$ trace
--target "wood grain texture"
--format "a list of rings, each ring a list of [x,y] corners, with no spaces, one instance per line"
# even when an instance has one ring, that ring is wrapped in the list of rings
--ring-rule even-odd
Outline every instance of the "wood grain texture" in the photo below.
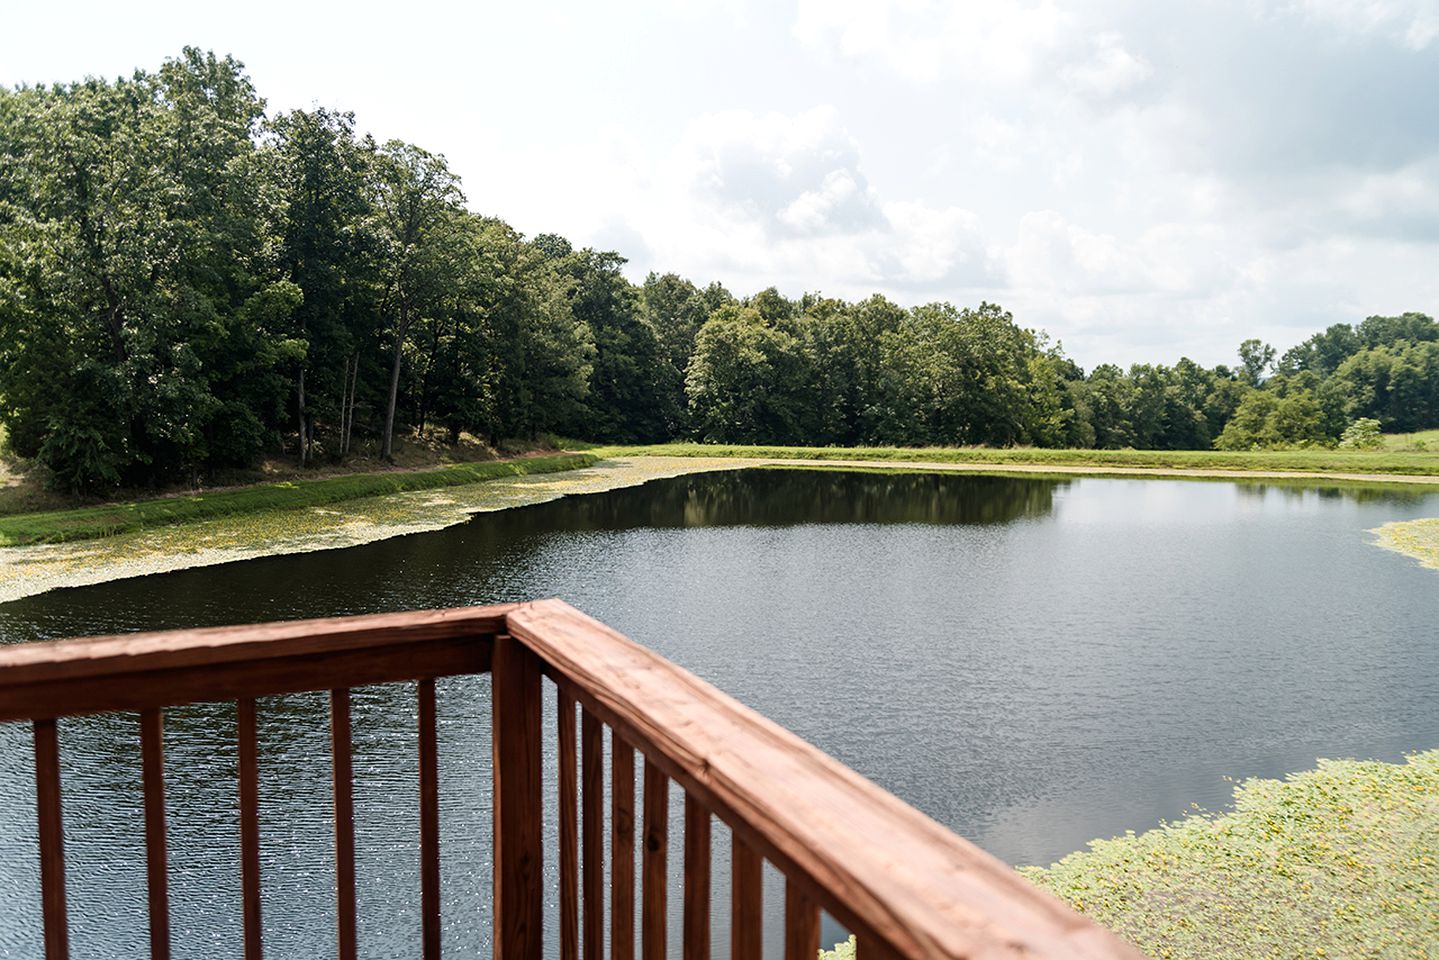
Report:
[[[242,915],[243,919],[244,953],[246,960],[259,960],[262,956],[261,889],[259,843],[257,727],[256,704],[253,699],[243,699],[237,702],[238,779],[241,846]]]
[[[684,807],[685,824],[683,894],[683,960],[711,960],[711,813],[695,798],[686,792]]]
[[[612,730],[611,741],[611,843],[610,960],[634,960],[634,749]]]
[[[604,948],[604,822],[603,729],[598,719],[586,708],[581,716],[582,786],[581,804],[582,812],[582,946],[583,960],[601,960]]]
[[[420,823],[420,858],[422,957],[426,960],[441,960],[440,875],[438,791],[438,771],[435,684],[434,679],[424,679],[417,683]]]
[[[492,643],[489,637],[459,637],[417,640],[302,655],[281,654],[248,661],[230,661],[146,671],[16,683],[0,668],[0,722],[110,711],[147,709],[201,701],[229,701],[285,693],[415,680],[420,678],[485,672],[489,669]],[[269,652],[280,654],[285,646],[277,642]]]
[[[330,697],[331,717],[332,788],[335,837],[336,887],[337,953],[339,960],[356,960],[357,955],[353,783],[353,768],[350,694],[348,689],[331,689]]]
[[[560,960],[579,960],[578,847],[577,749],[576,720],[577,703],[572,693],[560,685],[557,695],[558,715],[557,747],[559,767],[557,781],[558,792],[560,896]]]
[[[963,958],[997,956],[1140,958],[1138,951],[1019,877],[1012,869],[790,733],[668,661],[561,602],[551,600],[522,605],[507,615],[508,628],[572,685],[584,706],[614,727],[733,828],[745,843],[817,892],[822,906],[850,929],[874,936],[904,958]]]
[[[519,642],[503,637],[496,641],[493,665],[493,747],[495,864],[493,869],[495,930],[492,953],[497,960],[540,960],[543,952],[543,905],[544,889],[542,831],[541,708],[541,674],[537,658]]]
[[[279,622],[251,625],[117,635],[0,646],[0,702],[12,688],[47,680],[102,676],[261,659],[274,656],[296,656],[416,642],[493,635],[504,631],[504,616],[514,604]]]
[[[785,891],[785,960],[813,960],[818,956],[820,932],[820,911],[818,906],[796,882],[787,880]]]
[[[738,836],[732,836],[731,931],[731,960],[762,960],[762,944],[763,908],[762,899],[763,859]]]
[[[642,855],[642,892],[641,939],[643,960],[665,960],[667,944],[667,876],[669,801],[669,780],[661,770],[647,758],[644,767],[644,813]]]
[[[43,937],[45,960],[66,960],[68,956],[68,928],[66,910],[63,828],[58,738],[55,721],[39,719],[33,726],[36,784],[37,822],[39,846]]]
[[[144,805],[150,950],[152,960],[169,960],[171,952],[168,899],[168,866],[166,832],[165,787],[163,749],[163,713],[158,709],[142,710],[139,717]]]

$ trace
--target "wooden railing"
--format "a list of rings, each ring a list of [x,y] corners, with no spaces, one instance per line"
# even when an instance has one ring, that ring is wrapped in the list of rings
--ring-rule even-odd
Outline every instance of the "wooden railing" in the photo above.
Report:
[[[421,954],[428,960],[440,956],[440,873],[435,678],[492,671],[494,786],[494,957],[539,960],[546,934],[557,938],[561,960],[600,960],[608,922],[611,957],[629,960],[635,951],[635,753],[641,754],[639,944],[644,960],[666,956],[670,781],[683,788],[683,958],[710,958],[712,814],[731,830],[730,935],[732,958],[761,957],[762,863],[767,860],[785,875],[784,945],[787,960],[813,960],[819,947],[821,909],[857,934],[863,958],[1047,957],[1138,958],[1135,950],[1018,877],[1012,870],[818,750],[690,674],[559,601],[61,641],[0,648],[0,721],[30,721],[34,730],[44,947],[47,960],[68,956],[57,716],[138,710],[143,783],[151,956],[170,957],[164,805],[163,707],[198,701],[237,701],[242,914],[246,959],[261,957],[256,697],[330,689],[338,956],[356,957],[355,853],[349,689],[361,685],[418,680]],[[557,687],[558,928],[545,930],[542,813],[542,684],[547,676]],[[611,741],[608,829],[603,768],[605,726]],[[605,830],[611,837],[609,913],[605,913]]]

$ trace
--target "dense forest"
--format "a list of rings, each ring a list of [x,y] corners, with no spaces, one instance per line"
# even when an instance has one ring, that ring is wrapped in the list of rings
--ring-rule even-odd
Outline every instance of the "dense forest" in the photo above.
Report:
[[[1373,419],[1386,430],[1410,431],[1439,425],[1439,323],[1417,312],[1334,326],[1282,354],[1254,339],[1241,344],[1236,366],[1101,365],[1085,373],[1041,333],[1023,328],[997,304],[900,306],[879,295],[853,303],[811,293],[792,301],[771,288],[745,298],[668,273],[631,284],[620,253],[576,248],[556,234],[527,238],[500,220],[468,211],[460,182],[439,155],[407,143],[361,137],[350,114],[319,109],[270,115],[238,62],[189,48],[157,70],[119,79],[0,90],[0,415],[13,453],[43,465],[58,486],[78,491],[189,481],[278,452],[305,464],[341,458],[362,443],[389,457],[397,434],[531,438],[549,433],[605,441],[648,442],[668,439],[805,444],[970,444],[1195,449],[1334,444],[1356,420]]]

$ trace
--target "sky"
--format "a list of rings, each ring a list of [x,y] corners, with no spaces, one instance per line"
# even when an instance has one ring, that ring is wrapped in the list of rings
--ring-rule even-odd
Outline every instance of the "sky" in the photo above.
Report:
[[[189,44],[241,59],[271,112],[318,105],[354,111],[359,129],[443,153],[464,182],[468,205],[528,233],[559,232],[578,244],[620,251],[631,279],[668,270],[745,295],[772,285],[791,297],[810,290],[851,299],[879,292],[905,304],[1000,302],[1024,325],[1044,330],[1086,369],[1102,362],[1233,362],[1237,343],[1256,335],[1283,349],[1330,324],[1409,310],[1439,313],[1439,0],[1194,0],[1190,2],[865,0],[397,3],[76,3],[12,5],[0,41],[0,84],[50,83],[154,68]]]

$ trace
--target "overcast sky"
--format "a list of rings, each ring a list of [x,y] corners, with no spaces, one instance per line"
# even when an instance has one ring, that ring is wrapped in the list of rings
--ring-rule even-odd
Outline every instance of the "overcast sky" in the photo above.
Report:
[[[0,83],[50,82],[154,67],[188,43],[238,57],[273,111],[317,104],[355,111],[361,130],[412,141],[446,156],[463,179],[471,208],[503,217],[525,233],[552,232],[627,255],[632,279],[668,269],[745,294],[767,286],[853,297],[879,291],[905,303],[1000,301],[1024,324],[1048,330],[1086,368],[1107,360],[1229,362],[1240,339],[1258,334],[1282,349],[1330,323],[1410,309],[1439,313],[1439,0],[1217,0],[1213,2],[933,3],[916,0],[817,0],[810,2],[347,3],[328,13],[290,3],[33,3],[9,6],[0,38]]]

